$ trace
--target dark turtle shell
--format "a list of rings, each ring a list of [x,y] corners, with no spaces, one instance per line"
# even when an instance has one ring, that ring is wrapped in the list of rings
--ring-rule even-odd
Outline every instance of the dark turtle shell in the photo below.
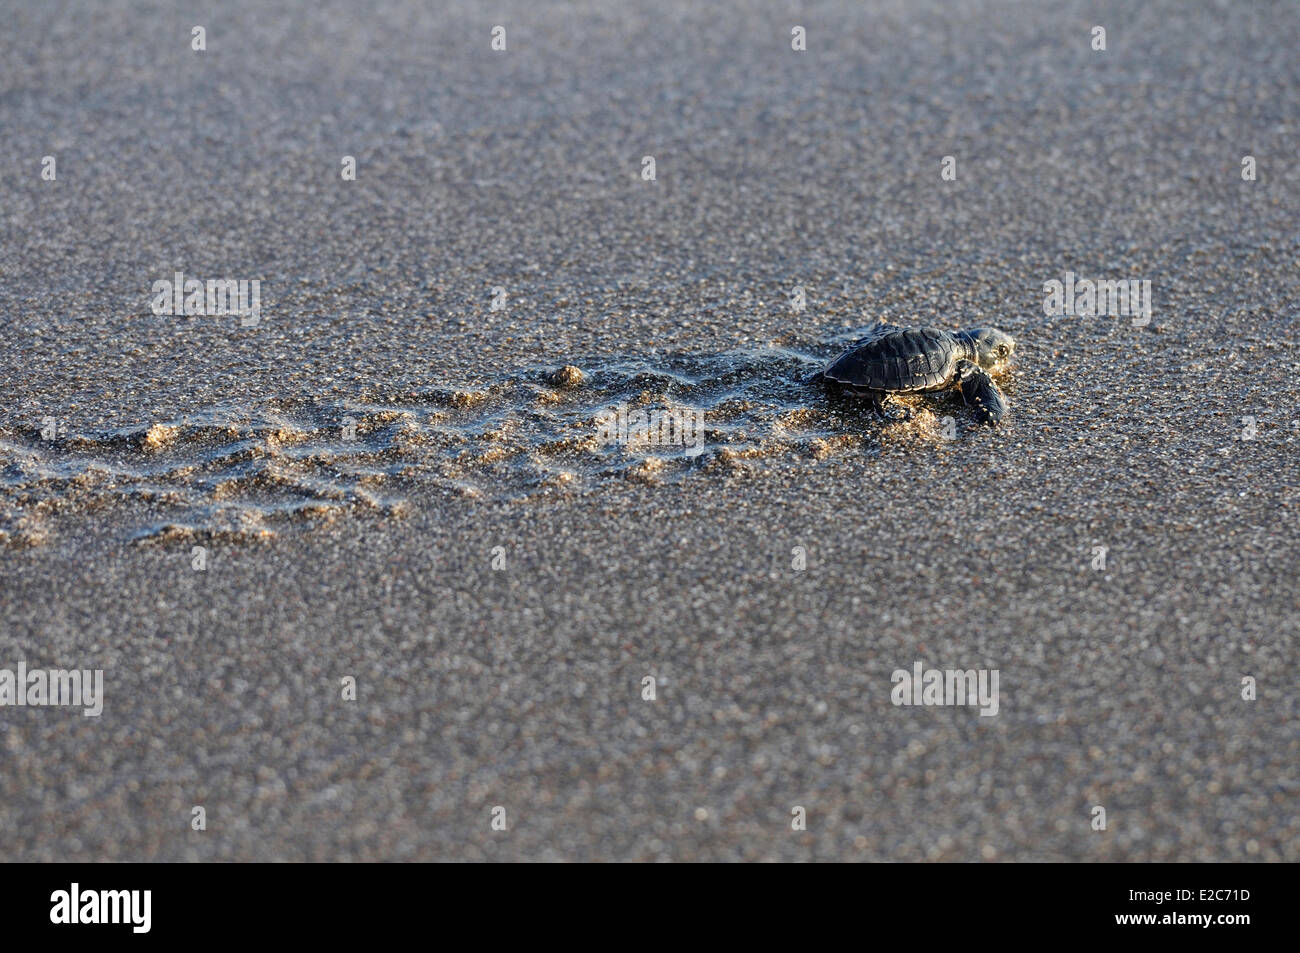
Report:
[[[823,373],[825,378],[857,389],[898,392],[935,391],[952,385],[957,363],[968,356],[966,347],[950,332],[935,328],[905,329],[890,328],[872,340],[849,349],[829,363]]]

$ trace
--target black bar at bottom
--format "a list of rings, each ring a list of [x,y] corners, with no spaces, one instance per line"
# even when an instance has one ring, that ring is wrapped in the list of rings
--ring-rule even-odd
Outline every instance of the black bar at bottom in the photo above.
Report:
[[[1228,944],[1287,934],[1290,870],[1277,865],[890,865],[709,870],[633,871],[626,865],[598,872],[574,866],[545,871],[467,865],[454,870],[426,865],[76,865],[5,865],[0,918],[7,939],[149,942],[196,938],[218,942],[273,939],[338,944],[351,936],[371,942],[380,934],[454,929],[493,938],[512,926],[530,933],[563,927],[580,937],[667,942],[690,921],[690,934],[719,932],[731,942],[752,931],[766,938],[772,929],[847,929],[860,936],[907,934],[945,944],[994,938],[1045,940],[1139,937]]]

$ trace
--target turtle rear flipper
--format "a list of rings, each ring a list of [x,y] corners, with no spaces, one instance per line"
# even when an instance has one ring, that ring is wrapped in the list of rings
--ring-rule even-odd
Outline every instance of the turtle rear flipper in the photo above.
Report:
[[[872,407],[878,417],[886,423],[904,423],[912,420],[915,414],[911,408],[903,406],[893,398],[893,395],[887,392],[872,392],[868,394]]]
[[[1008,406],[1006,399],[987,372],[971,361],[963,361],[958,364],[957,371],[958,387],[967,406],[971,407],[981,423],[997,424],[1007,412]]]

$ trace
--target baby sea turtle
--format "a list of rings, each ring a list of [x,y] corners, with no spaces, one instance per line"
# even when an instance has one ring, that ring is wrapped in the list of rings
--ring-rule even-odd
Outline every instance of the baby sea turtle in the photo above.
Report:
[[[987,372],[1008,358],[1014,350],[1014,341],[1007,333],[988,327],[954,332],[935,328],[910,329],[881,324],[868,336],[830,362],[822,373],[823,380],[869,397],[877,413],[884,419],[908,419],[910,412],[885,413],[894,395],[958,388],[966,404],[973,408],[980,422],[995,424],[1006,414],[1007,402]]]

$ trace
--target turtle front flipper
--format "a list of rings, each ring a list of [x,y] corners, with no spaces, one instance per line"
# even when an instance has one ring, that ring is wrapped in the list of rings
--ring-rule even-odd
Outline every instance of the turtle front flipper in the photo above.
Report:
[[[1008,406],[1006,399],[987,372],[971,361],[962,360],[957,366],[956,370],[958,387],[967,406],[972,408],[980,422],[996,425],[1007,412]]]

